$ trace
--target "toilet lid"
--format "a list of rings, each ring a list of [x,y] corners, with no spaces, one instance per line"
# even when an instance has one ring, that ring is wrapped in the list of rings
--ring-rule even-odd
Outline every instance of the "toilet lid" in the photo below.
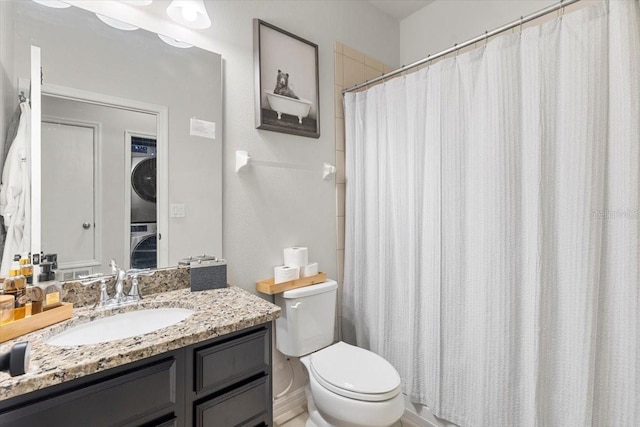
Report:
[[[393,366],[383,358],[373,352],[341,342],[338,343],[312,354],[310,358],[311,371],[317,381],[326,388],[345,397],[368,401],[379,401],[391,399],[399,393],[401,383],[399,374]]]

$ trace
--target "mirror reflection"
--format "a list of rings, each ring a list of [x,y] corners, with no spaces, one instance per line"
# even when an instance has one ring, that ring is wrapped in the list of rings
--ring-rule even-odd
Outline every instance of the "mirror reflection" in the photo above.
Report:
[[[156,115],[86,102],[42,95],[41,151],[42,155],[42,176],[41,209],[48,214],[42,216],[41,238],[42,248],[56,248],[61,269],[74,269],[108,264],[110,258],[127,260],[124,250],[129,252],[130,268],[157,268],[157,230]],[[101,230],[126,230],[130,224],[131,232],[129,249],[121,242],[128,237],[120,233],[102,233]],[[57,206],[73,206],[73,209],[57,209]]]
[[[3,44],[8,43],[2,54],[3,82],[9,82],[14,95],[3,97],[2,135],[6,134],[11,112],[19,106],[18,94],[26,89],[27,95],[31,45],[40,47],[42,70],[42,122],[31,126],[41,126],[42,169],[33,171],[29,179],[41,182],[41,222],[31,226],[41,230],[40,247],[46,253],[58,253],[58,268],[70,279],[86,273],[109,272],[110,258],[125,267],[163,267],[177,264],[177,259],[200,253],[221,255],[221,56],[196,48],[179,48],[163,42],[157,35],[143,30],[125,31],[109,27],[94,14],[77,8],[53,9],[28,1],[9,1],[0,3],[3,15],[12,17],[13,29],[3,31]],[[216,133],[203,135],[192,128],[199,120],[216,123]]]

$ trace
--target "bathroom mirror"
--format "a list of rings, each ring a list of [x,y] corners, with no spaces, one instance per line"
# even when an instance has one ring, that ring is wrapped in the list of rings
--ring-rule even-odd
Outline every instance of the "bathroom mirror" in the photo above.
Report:
[[[29,76],[30,45],[39,46],[42,71],[41,127],[42,169],[32,173],[32,179],[41,183],[42,250],[47,253],[59,253],[58,263],[68,279],[86,272],[108,272],[108,261],[113,258],[122,266],[145,267],[132,261],[132,251],[141,244],[140,251],[147,259],[155,256],[158,268],[175,265],[180,258],[203,253],[221,256],[222,244],[221,130],[222,92],[220,55],[194,47],[182,48],[167,44],[155,34],[141,29],[126,31],[108,26],[93,13],[75,7],[52,9],[30,1],[1,2],[3,22],[12,22],[13,28],[3,29],[2,76],[11,82],[16,96],[3,96],[3,113],[18,107],[18,96]],[[157,243],[155,250],[152,243],[154,235]]]

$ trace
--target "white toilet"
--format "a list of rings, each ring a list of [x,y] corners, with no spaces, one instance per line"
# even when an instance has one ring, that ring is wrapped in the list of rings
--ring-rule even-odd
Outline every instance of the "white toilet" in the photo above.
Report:
[[[306,390],[309,418],[305,427],[389,427],[400,419],[404,411],[404,401],[400,388],[401,383],[399,375],[395,368],[383,358],[370,351],[341,342],[334,343],[335,312],[337,291],[337,282],[330,280],[323,283],[295,289],[276,295],[276,302],[282,309],[282,316],[276,320],[276,348],[287,356],[300,357],[309,374],[310,383]]]

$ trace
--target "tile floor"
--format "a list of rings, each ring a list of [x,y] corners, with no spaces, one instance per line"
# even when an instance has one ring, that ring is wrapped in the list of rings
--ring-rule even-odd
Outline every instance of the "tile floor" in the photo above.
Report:
[[[308,416],[306,412],[299,415],[283,424],[279,425],[279,427],[304,427]],[[408,421],[401,420],[392,427],[419,427]]]
[[[304,427],[306,421],[309,415],[305,412],[301,414],[283,424],[279,425],[279,427]]]

